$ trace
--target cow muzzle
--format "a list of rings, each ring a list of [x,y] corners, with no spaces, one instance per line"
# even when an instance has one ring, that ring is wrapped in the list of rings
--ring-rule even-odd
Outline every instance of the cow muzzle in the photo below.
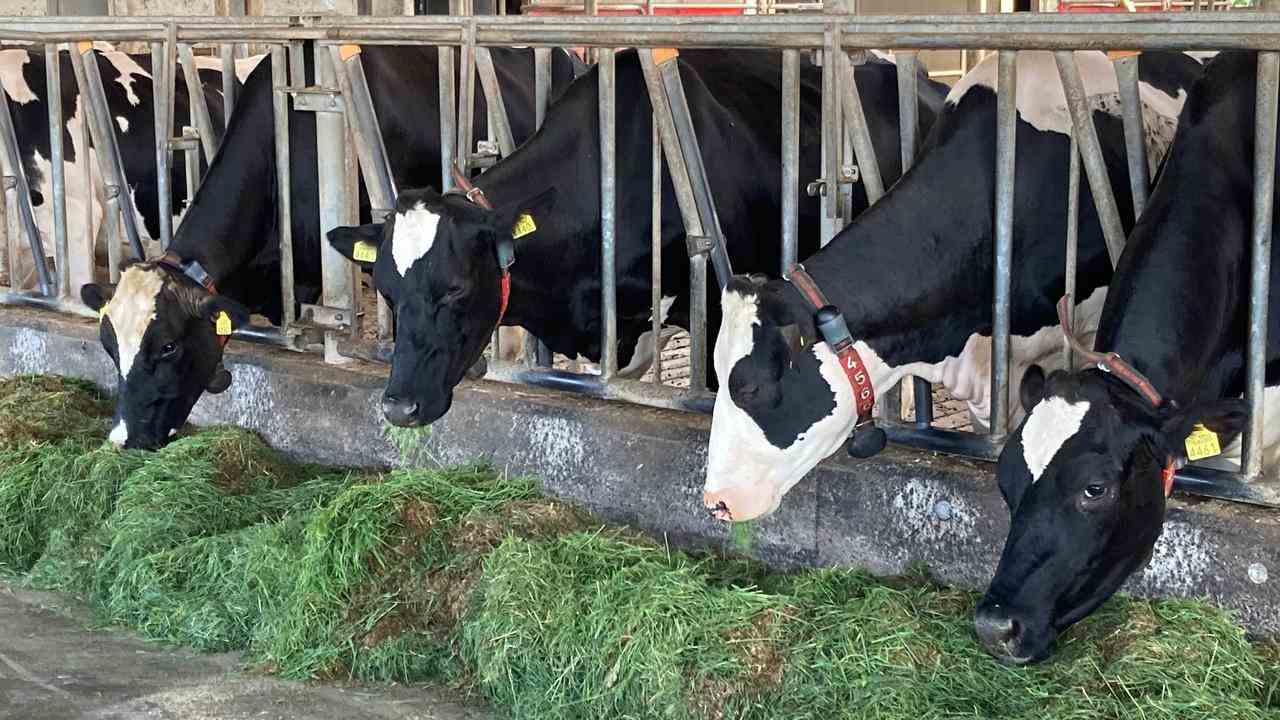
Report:
[[[419,404],[413,401],[403,400],[394,396],[384,395],[381,405],[383,413],[388,422],[397,427],[412,427],[421,425],[422,421],[418,414]]]
[[[977,608],[974,619],[974,629],[982,647],[999,662],[1008,665],[1024,665],[1038,661],[1044,653],[1027,650],[1030,622],[1017,613],[997,603],[984,600]]]
[[[704,492],[704,504],[714,519],[721,521],[741,522],[755,519],[772,512],[776,505],[773,499],[773,494],[763,489],[746,486],[730,486],[719,490]]]

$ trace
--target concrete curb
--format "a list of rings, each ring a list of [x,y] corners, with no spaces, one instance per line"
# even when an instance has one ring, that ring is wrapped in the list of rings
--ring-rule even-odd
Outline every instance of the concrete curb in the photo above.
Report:
[[[709,519],[700,503],[709,418],[590,399],[532,388],[477,381],[459,388],[449,416],[434,426],[421,454],[422,461],[452,464],[484,458],[511,472],[537,475],[550,493],[577,502],[609,520],[642,528],[684,548],[724,547],[728,528]],[[850,566],[890,575],[922,563],[940,582],[980,590],[990,579],[1006,534],[1008,518],[989,465],[894,447],[874,459],[856,462],[842,456],[828,460],[791,491],[778,512],[758,524],[754,551],[760,559],[778,567]],[[197,424],[234,424],[258,431],[273,445],[302,459],[346,466],[399,464],[401,458],[385,436],[378,404],[384,369],[374,365],[326,366],[313,357],[234,342],[227,361],[236,381],[224,395],[203,397],[192,417]],[[1205,500],[1174,501],[1150,566],[1125,586],[1133,595],[1206,599],[1237,612],[1247,629],[1262,634],[1280,633],[1280,513]],[[51,373],[81,377],[113,388],[115,371],[98,343],[95,325],[38,311],[0,310],[0,374]]]

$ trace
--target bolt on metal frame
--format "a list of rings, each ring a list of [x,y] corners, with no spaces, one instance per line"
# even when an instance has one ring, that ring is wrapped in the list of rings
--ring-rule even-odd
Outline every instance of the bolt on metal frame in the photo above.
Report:
[[[1280,14],[1273,4],[1266,13],[1192,13],[1108,16],[1064,15],[913,16],[809,15],[726,17],[482,17],[339,18],[194,20],[178,18],[117,18],[105,21],[70,18],[0,19],[0,38],[50,43],[82,41],[89,33],[102,40],[141,40],[160,45],[173,58],[176,44],[250,42],[272,44],[276,118],[277,188],[288,188],[288,87],[284,77],[286,49],[294,59],[294,86],[301,86],[301,41],[312,40],[322,47],[349,44],[423,44],[439,46],[447,83],[441,83],[441,95],[453,96],[453,47],[462,51],[462,103],[442,105],[442,132],[457,138],[457,161],[468,165],[474,80],[475,49],[515,44],[543,48],[568,45],[603,49],[601,149],[608,169],[615,150],[609,129],[616,114],[610,49],[621,47],[773,48],[783,50],[783,187],[798,189],[798,52],[820,48],[836,62],[824,61],[824,218],[829,218],[827,239],[839,228],[840,185],[848,180],[845,164],[860,142],[856,88],[852,88],[848,56],[873,47],[910,52],[933,49],[998,50],[1000,86],[1016,84],[1016,50],[1054,50],[1073,122],[1072,197],[1068,256],[1072,259],[1081,166],[1099,205],[1110,251],[1119,250],[1118,215],[1071,50],[1247,49],[1259,52],[1257,136],[1247,397],[1252,415],[1244,440],[1244,464],[1239,476],[1189,466],[1179,474],[1180,486],[1198,493],[1254,502],[1278,502],[1249,482],[1260,474],[1270,244],[1272,228],[1277,87],[1280,82]],[[1011,93],[1003,93],[997,121],[997,230],[992,373],[995,399],[990,436],[936,430],[925,423],[889,425],[891,438],[928,448],[992,458],[1008,430],[1008,311],[1010,290],[1015,109]],[[699,389],[684,390],[611,377],[615,365],[605,361],[605,377],[584,376],[542,368],[500,365],[489,376],[663,407],[709,411],[712,397]],[[280,195],[284,327],[256,334],[269,341],[292,337],[292,271],[288,192]],[[82,311],[74,301],[9,289],[0,291],[0,303],[19,303]],[[781,229],[784,262],[795,257],[798,207],[788,191]],[[602,220],[609,243],[615,179],[602,173]],[[1121,105],[1133,105],[1132,72],[1121,63]],[[906,89],[911,83],[910,60],[899,66],[899,83]],[[606,317],[613,319],[616,300],[607,290],[602,298]],[[902,114],[904,161],[912,117]],[[604,322],[605,340],[616,336],[616,324]],[[1137,204],[1144,202],[1145,186],[1132,188]],[[1139,108],[1125,107],[1129,127]],[[859,158],[860,175],[875,163]],[[1141,167],[1136,152],[1130,156],[1131,168]],[[16,183],[16,174],[6,174],[6,186]],[[1074,291],[1071,267],[1066,290]],[[927,394],[917,393],[917,403],[927,402]],[[661,274],[657,257],[652,271]]]

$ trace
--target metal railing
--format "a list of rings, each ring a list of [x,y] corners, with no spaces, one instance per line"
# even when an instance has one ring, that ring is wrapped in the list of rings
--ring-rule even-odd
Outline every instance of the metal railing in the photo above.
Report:
[[[490,46],[600,47],[603,348],[602,375],[575,374],[546,367],[544,352],[524,364],[492,363],[490,377],[663,407],[709,411],[712,399],[697,372],[689,389],[615,377],[616,287],[613,279],[615,183],[614,178],[616,100],[613,48],[761,48],[782,50],[782,267],[798,260],[799,51],[820,51],[823,69],[823,196],[824,240],[848,222],[849,166],[856,166],[872,203],[883,190],[852,70],[868,47],[899,51],[898,78],[905,99],[913,96],[917,52],[930,49],[993,50],[999,52],[999,86],[1013,90],[1016,50],[1054,50],[1073,122],[1066,292],[1073,293],[1079,181],[1083,171],[1095,198],[1113,261],[1125,238],[1072,50],[1250,50],[1259,52],[1256,178],[1247,396],[1251,411],[1240,475],[1189,468],[1179,474],[1181,487],[1209,495],[1270,504],[1280,499],[1249,482],[1261,476],[1262,409],[1274,168],[1280,12],[1181,13],[1104,15],[865,16],[836,14],[739,17],[492,17],[145,19],[0,18],[0,39],[75,44],[86,38],[149,41],[154,57],[174,59],[192,44],[262,43],[272,47],[278,188],[289,188],[289,107],[343,113],[337,124],[318,123],[322,204],[350,211],[355,205],[351,183],[356,165],[367,181],[374,211],[389,209],[395,192],[359,68],[359,54],[344,45],[419,44],[439,47],[442,167],[473,168],[471,103],[476,71],[488,99],[497,96],[485,50]],[[1004,91],[998,102],[991,434],[985,436],[931,428],[928,386],[917,387],[917,423],[888,423],[891,439],[928,448],[987,458],[994,457],[1009,430],[1008,375],[1016,107],[1013,92]],[[692,358],[705,364],[706,265],[716,257],[714,208],[699,202],[699,169],[687,154],[697,143],[679,102],[679,76],[642,51],[645,75],[656,112],[653,167],[669,167],[690,241]],[[284,192],[278,200],[285,318],[281,328],[255,330],[251,334],[297,348],[323,331],[327,358],[340,361],[338,340],[353,330],[358,303],[350,267],[325,264],[323,305],[307,307],[305,319],[293,316],[291,205]],[[1119,77],[1131,168],[1147,166],[1132,132],[1137,115],[1136,71],[1122,62]],[[0,291],[0,301],[77,309],[63,282],[39,292]],[[660,172],[654,172],[653,330],[660,312]],[[900,111],[904,168],[913,160],[916,122],[913,103],[905,100]],[[537,121],[542,122],[550,85],[549,54],[542,52],[537,58]],[[499,104],[493,102],[487,123],[504,156],[513,145]],[[21,214],[19,169],[5,164],[6,199],[11,218]],[[313,41],[320,85],[306,88],[301,74],[303,41]],[[378,314],[378,339],[390,341],[391,322],[384,306]],[[1137,204],[1145,202],[1146,184],[1135,181],[1132,190]],[[167,168],[169,150],[157,144],[157,156]],[[321,224],[326,229],[340,220],[331,214]],[[36,234],[28,236],[34,252],[40,252]]]

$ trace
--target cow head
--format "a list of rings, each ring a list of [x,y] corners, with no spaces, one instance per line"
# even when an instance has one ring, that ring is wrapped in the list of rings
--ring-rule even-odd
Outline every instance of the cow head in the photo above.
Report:
[[[1166,506],[1161,471],[1171,458],[1178,466],[1185,462],[1185,440],[1197,423],[1217,433],[1223,446],[1242,429],[1247,410],[1242,400],[1221,400],[1180,409],[1167,402],[1157,408],[1111,375],[1094,369],[1076,373],[1056,372],[1046,379],[1040,367],[1032,366],[1024,375],[1019,393],[1024,407],[1033,408],[1004,446],[997,468],[999,487],[1011,514],[1011,527],[995,577],[975,614],[975,629],[984,647],[1004,663],[1021,664],[1045,659],[1059,633],[1088,615],[1114,593],[1128,576],[1148,563],[1161,530]]]
[[[852,390],[835,354],[816,335],[812,318],[799,303],[801,297],[783,283],[766,284],[762,277],[734,277],[722,293],[722,322],[714,350],[714,367],[722,383],[715,401],[703,501],[717,518],[743,522],[776,510],[784,494],[823,459],[840,448],[855,425],[856,409]]]
[[[498,239],[504,235],[509,239],[521,208],[490,210],[477,206],[459,194],[439,194],[430,189],[402,191],[392,214],[381,224],[334,228],[329,234],[329,241],[336,250],[372,272],[374,284],[394,310],[396,333],[391,372],[383,398],[383,410],[388,421],[401,427],[428,424],[443,416],[451,407],[452,391],[472,365],[479,361],[499,318],[502,276],[497,254]]]
[[[118,447],[155,449],[186,422],[191,409],[203,392],[219,393],[230,387],[231,375],[222,365],[223,351],[214,324],[224,312],[234,328],[248,322],[248,311],[225,296],[213,295],[182,274],[153,262],[131,264],[123,269],[118,285],[87,284],[81,287],[82,302],[100,314],[99,332],[102,345],[119,371],[116,423],[109,437]]]

